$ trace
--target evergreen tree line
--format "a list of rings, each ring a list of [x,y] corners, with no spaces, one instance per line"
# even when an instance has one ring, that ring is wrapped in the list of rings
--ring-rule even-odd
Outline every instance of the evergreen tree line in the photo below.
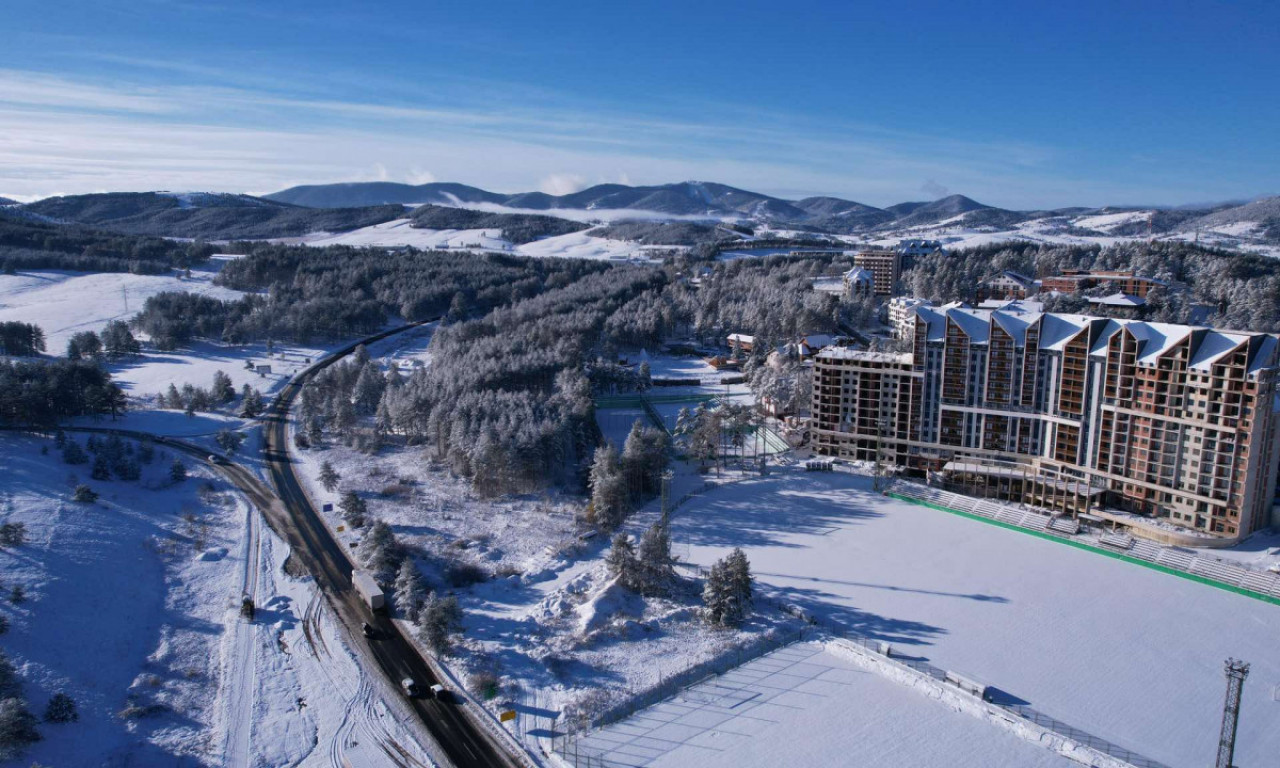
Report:
[[[35,324],[16,321],[0,322],[0,355],[31,357],[37,355],[45,350],[45,338],[43,330]]]
[[[812,290],[813,278],[837,276],[852,266],[851,261],[839,254],[808,254],[804,256],[773,256],[756,259],[739,259],[716,263],[709,274],[702,276],[700,288],[679,284],[668,291],[675,326],[688,329],[705,343],[722,344],[726,335],[734,332],[755,335],[757,349],[772,349],[805,334],[837,332],[841,300],[832,294]]]
[[[135,450],[133,443],[112,434],[102,438],[90,434],[86,440],[85,447],[88,453],[81,449],[77,441],[59,432],[56,439],[64,460],[67,464],[91,463],[91,478],[100,481],[111,480],[113,476],[122,481],[134,482],[140,479],[143,465],[151,463],[154,459],[154,448],[149,444],[143,443]]]
[[[73,334],[67,343],[66,356],[69,360],[117,360],[122,358],[135,356],[141,354],[141,344],[133,335],[125,321],[119,320],[111,320],[104,327],[101,334],[91,331],[83,331]]]
[[[631,511],[660,492],[663,473],[667,465],[670,445],[666,433],[653,427],[646,427],[637,419],[630,431],[620,456],[613,444],[607,442],[596,449],[589,477],[591,496],[586,515],[587,522],[606,531],[614,530],[622,524]]]
[[[73,225],[48,223],[0,208],[0,264],[8,274],[18,269],[57,269],[88,272],[130,272],[136,274],[163,274],[175,267],[186,268],[205,261],[216,251],[206,243],[182,243],[155,237],[122,235]]]
[[[0,361],[0,423],[29,426],[52,426],[64,419],[85,415],[117,415],[124,412],[127,403],[124,392],[101,366],[92,361],[55,359],[44,361]]]
[[[1158,279],[1170,285],[1153,290],[1140,314],[1141,319],[1175,323],[1190,323],[1194,304],[1207,305],[1211,314],[1204,324],[1221,328],[1280,333],[1280,261],[1258,255],[1227,251],[1179,241],[1121,243],[1110,247],[1006,243],[925,256],[903,273],[903,284],[909,294],[939,302],[957,300],[974,301],[979,285],[1005,269],[1040,279],[1067,270],[1134,269],[1138,275]],[[1081,296],[1051,300],[1046,309],[1099,314],[1106,311],[1090,306]],[[1113,289],[1103,287],[1092,293],[1111,293]]]
[[[469,477],[480,494],[497,494],[535,490],[554,483],[575,484],[598,439],[590,381],[583,371],[583,362],[597,357],[605,340],[603,331],[607,321],[667,279],[661,271],[630,267],[616,267],[593,273],[514,304],[497,308],[480,318],[442,327],[432,341],[432,364],[414,372],[399,386],[387,386],[377,411],[378,428],[427,445],[458,474]]]
[[[197,387],[188,382],[179,388],[172,382],[166,391],[158,394],[156,399],[158,407],[184,411],[189,415],[199,412],[211,412],[234,403],[237,396],[231,380],[222,370],[215,371],[210,388]],[[240,405],[237,411],[239,415],[245,418],[256,418],[265,408],[264,399],[260,392],[246,383],[242,388],[240,395]]]

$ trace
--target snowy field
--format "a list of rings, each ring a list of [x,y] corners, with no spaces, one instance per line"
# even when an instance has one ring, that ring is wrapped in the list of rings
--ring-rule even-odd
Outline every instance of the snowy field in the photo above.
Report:
[[[511,244],[501,238],[501,229],[450,229],[440,230],[411,227],[412,220],[405,218],[340,233],[315,233],[296,238],[283,238],[278,241],[293,244],[304,244],[319,247],[334,245],[345,245],[359,247],[412,247],[425,250],[429,249],[474,247],[492,250],[511,250]]]
[[[878,234],[870,244],[885,247],[895,246],[904,238],[920,238],[939,239],[947,249],[955,250],[1015,241],[1055,245],[1101,246],[1108,247],[1119,244],[1146,242],[1146,236],[1121,236],[1109,234],[1114,228],[1145,219],[1149,212],[1131,212],[1083,217],[1069,222],[1075,226],[1098,231],[1100,235],[1070,234],[1062,230],[1061,221],[1038,219],[1023,222],[1009,230],[997,230],[986,227],[969,227],[959,220],[947,220],[934,224]],[[1252,239],[1255,226],[1251,222],[1244,225],[1237,224],[1199,232],[1176,232],[1157,235],[1155,240],[1188,242],[1197,241],[1202,245],[1233,250],[1254,252],[1271,257],[1280,257],[1280,247]]]
[[[34,322],[45,331],[48,354],[62,354],[71,335],[85,330],[100,331],[109,320],[128,320],[141,310],[147,298],[164,291],[183,291],[220,299],[237,299],[242,293],[214,285],[211,281],[221,263],[215,260],[210,269],[192,269],[192,279],[183,279],[173,275],[136,275],[125,273],[82,273],[58,271],[22,271],[14,275],[0,275],[0,320]]]
[[[222,261],[214,260],[208,268],[192,270],[192,278],[114,273],[89,274],[54,271],[26,271],[13,275],[0,275],[0,320],[18,320],[39,325],[46,334],[46,355],[64,356],[67,340],[78,331],[101,331],[110,320],[131,320],[150,296],[167,291],[184,291],[226,300],[239,298],[242,293],[214,285],[211,281]],[[269,357],[264,344],[232,346],[198,341],[185,348],[165,353],[145,346],[139,358],[110,363],[107,369],[130,397],[148,397],[165,391],[170,384],[210,387],[214,373],[220,369],[231,378],[237,391],[246,383],[266,394],[279,389],[288,378],[323,353],[324,346],[277,344]],[[272,366],[271,374],[261,374],[244,369],[247,360]]]
[[[858,633],[889,642],[904,652],[979,680],[1063,722],[1172,766],[1211,764],[1215,751],[1224,687],[1222,663],[1230,655],[1254,664],[1245,689],[1237,754],[1239,764],[1266,765],[1280,747],[1280,707],[1272,696],[1280,680],[1280,659],[1273,640],[1280,631],[1280,607],[989,524],[882,497],[871,492],[869,478],[837,474],[778,471],[771,479],[742,482],[690,501],[674,513],[672,534],[675,547],[688,547],[690,561],[705,566],[737,545],[745,548],[763,593]]]
[[[726,768],[799,765],[904,766],[948,768],[1065,768],[1075,763],[879,675],[827,650],[822,643],[808,642],[787,646],[686,690],[675,697],[583,738],[579,749],[601,755],[615,766]]]
[[[651,378],[699,380],[698,386],[655,387],[646,392],[646,397],[669,430],[674,430],[680,410],[687,407],[691,412],[701,403],[715,398],[733,402],[754,403],[754,395],[745,383],[733,384],[721,384],[724,378],[742,376],[741,372],[736,370],[718,371],[698,356],[654,355],[641,351],[637,359],[649,362]],[[647,426],[652,424],[643,408],[629,401],[635,399],[623,393],[619,397],[628,403],[617,407],[609,405],[609,399],[605,398],[598,404],[596,414],[597,422],[606,439],[611,440],[620,449],[635,420],[639,419]]]
[[[532,257],[557,257],[602,260],[647,260],[654,251],[669,251],[680,247],[651,247],[628,241],[596,237],[580,232],[544,238],[517,246],[502,238],[501,229],[438,230],[413,228],[411,219],[400,219],[341,233],[316,233],[297,238],[283,238],[279,242],[316,246],[343,245],[362,247],[412,247],[420,249],[474,249],[504,251]]]
[[[54,692],[67,692],[80,702],[79,723],[41,726],[44,737],[23,760],[55,765],[173,764],[181,757],[212,765],[221,748],[218,732],[225,721],[216,696],[221,681],[221,641],[225,627],[235,622],[233,605],[240,592],[245,565],[242,554],[248,505],[220,481],[194,466],[187,482],[171,486],[166,478],[170,460],[160,449],[138,483],[89,481],[87,465],[65,465],[51,440],[0,436],[5,478],[0,483],[4,521],[25,523],[30,538],[23,548],[0,550],[5,590],[20,584],[28,594],[25,603],[0,607],[12,626],[0,643],[18,667],[33,709],[38,715]],[[87,480],[102,496],[97,505],[78,504],[69,500],[73,483]],[[151,718],[123,719],[117,715],[132,697],[138,705],[161,707]]]
[[[655,257],[662,252],[683,249],[678,246],[644,246],[635,242],[591,236],[583,232],[579,232],[545,238],[518,246],[514,249],[518,254],[534,257],[552,257],[575,258],[598,260],[636,260],[645,261]]]
[[[255,509],[209,469],[188,461],[190,477],[175,485],[166,478],[171,457],[158,447],[140,482],[89,481],[86,465],[65,465],[50,440],[0,435],[0,458],[7,472],[0,486],[0,519],[27,525],[28,542],[20,548],[0,550],[4,587],[23,586],[27,600],[0,606],[11,627],[0,643],[17,667],[33,710],[39,715],[54,692],[66,692],[79,702],[79,723],[40,726],[44,739],[12,765],[85,765],[334,766],[345,756],[353,766],[423,766],[430,761],[396,692],[385,689],[380,672],[363,670],[343,644],[356,641],[342,636],[310,579],[296,579],[281,572],[289,550],[262,523]],[[70,502],[70,485],[86,480],[102,497],[94,506]],[[259,607],[255,623],[242,621],[236,608],[243,593],[253,594]],[[123,718],[118,714],[129,705],[156,708],[147,716]],[[394,763],[379,745],[389,746],[401,759]]]

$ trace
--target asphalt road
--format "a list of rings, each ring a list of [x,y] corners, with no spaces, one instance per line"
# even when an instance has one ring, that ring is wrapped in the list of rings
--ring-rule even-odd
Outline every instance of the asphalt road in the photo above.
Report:
[[[360,344],[367,344],[423,324],[416,323],[371,336],[327,356],[291,380],[273,402],[264,418],[264,454],[280,504],[271,506],[276,513],[268,516],[273,529],[286,539],[307,570],[314,575],[338,617],[350,630],[355,642],[363,642],[359,629],[361,622],[367,622],[375,628],[376,638],[366,642],[370,654],[398,692],[402,678],[413,678],[424,691],[439,681],[424,658],[388,616],[371,612],[352,587],[352,565],[342,547],[317,514],[298,481],[289,452],[287,428],[289,410],[305,383],[315,374],[353,351]],[[428,697],[409,700],[426,727],[451,762],[457,767],[519,765],[483,728],[472,721],[464,704],[455,699],[445,703]]]
[[[316,373],[353,351],[357,347],[423,324],[415,323],[371,336],[326,356],[291,380],[273,402],[264,418],[264,454],[275,488],[274,492],[249,470],[218,453],[181,440],[133,430],[104,427],[66,427],[63,431],[102,433],[152,442],[192,456],[217,468],[262,511],[270,527],[287,542],[305,569],[312,574],[341,623],[345,624],[355,645],[363,643],[368,655],[386,675],[394,691],[401,691],[400,680],[412,677],[423,691],[440,681],[414,645],[387,615],[370,611],[352,587],[352,565],[342,547],[312,507],[295,474],[287,436],[288,413],[301,388]],[[483,728],[472,721],[465,704],[452,696],[450,702],[421,697],[408,700],[451,764],[459,768],[520,766],[520,762],[512,758]],[[375,627],[375,638],[366,640],[359,629],[363,621]],[[29,428],[8,427],[4,431],[33,431]]]

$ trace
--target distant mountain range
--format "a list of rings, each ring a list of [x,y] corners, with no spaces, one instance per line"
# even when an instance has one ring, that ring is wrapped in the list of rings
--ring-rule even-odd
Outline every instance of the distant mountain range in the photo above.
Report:
[[[538,211],[544,216],[597,211],[602,219],[618,223],[618,212],[635,211],[635,217],[700,220],[741,219],[751,225],[829,235],[857,235],[876,239],[898,237],[948,237],[961,230],[1034,236],[1047,233],[1068,237],[1130,237],[1211,232],[1218,241],[1280,245],[1280,197],[1201,208],[1067,208],[1019,212],[990,206],[958,194],[927,202],[906,202],[882,208],[830,196],[788,200],[716,183],[692,181],[654,186],[598,185],[565,196],[534,192],[502,194],[458,183],[405,184],[378,182],[299,186],[261,197],[233,194],[148,192],[91,194],[51,198],[18,206],[17,211],[49,221],[64,221],[123,233],[222,240],[291,237],[317,232],[341,232],[412,217],[414,227],[435,229],[500,228],[524,238],[581,230],[499,211],[465,217],[457,208],[486,204],[502,208]],[[615,234],[644,230],[641,240],[712,239],[723,237],[725,231],[704,227],[655,230],[637,226],[608,229]],[[416,217],[405,205],[451,207],[455,212],[424,209]]]
[[[471,205],[484,203],[511,208],[552,212],[558,209],[579,210],[631,210],[686,217],[740,217],[769,222],[803,224],[807,228],[836,233],[856,233],[892,225],[896,227],[926,225],[978,211],[992,211],[1001,223],[1021,219],[1023,214],[995,209],[959,194],[930,202],[908,202],[882,209],[853,201],[832,197],[813,197],[791,201],[712,182],[689,181],[655,186],[631,186],[619,184],[602,184],[561,196],[537,192],[502,194],[456,183],[432,183],[417,185],[378,182],[299,186],[264,196],[268,200],[302,206],[325,208],[397,204]]]
[[[17,201],[3,197],[0,197],[0,206],[15,205],[19,202]]]
[[[250,196],[233,194],[148,192],[144,193],[108,193],[48,198],[22,206],[23,211],[49,221],[74,223],[122,233],[179,238],[228,240],[233,239],[260,239],[297,236],[319,231],[340,232],[385,222],[405,216],[401,205],[334,208],[308,208]]]
[[[1241,205],[1170,209],[1102,208],[1075,207],[1050,210],[1016,211],[989,206],[959,194],[928,202],[906,202],[882,208],[826,195],[791,201],[717,183],[691,181],[653,186],[603,184],[560,196],[537,192],[502,194],[458,183],[405,184],[378,182],[299,186],[268,195],[264,199],[295,205],[323,208],[400,204],[472,205],[484,203],[505,207],[553,212],[557,210],[631,210],[685,217],[729,218],[737,217],[830,234],[862,234],[955,224],[971,228],[1011,229],[1025,222],[1044,220],[1074,227],[1074,218],[1129,212],[1139,214],[1118,230],[1099,234],[1135,236],[1249,221],[1259,225],[1258,232],[1280,236],[1273,229],[1280,221],[1278,197]]]

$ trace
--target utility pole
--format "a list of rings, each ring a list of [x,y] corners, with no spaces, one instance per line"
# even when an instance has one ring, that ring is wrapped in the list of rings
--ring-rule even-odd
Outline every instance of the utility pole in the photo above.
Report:
[[[1225,672],[1227,679],[1227,686],[1220,740],[1215,768],[1233,768],[1233,760],[1243,683],[1249,672],[1250,667],[1248,663],[1229,658],[1225,664]]]

